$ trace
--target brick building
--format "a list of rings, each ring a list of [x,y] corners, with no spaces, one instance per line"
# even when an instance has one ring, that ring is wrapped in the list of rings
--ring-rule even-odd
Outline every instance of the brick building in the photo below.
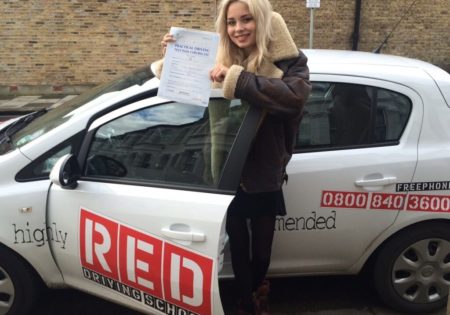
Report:
[[[161,57],[160,39],[171,25],[212,31],[216,12],[217,0],[0,0],[0,85],[14,91],[14,86],[46,86],[58,91],[70,87],[83,87],[87,85],[97,84]],[[450,0],[362,0],[358,50],[371,51],[378,46],[411,6],[410,10],[389,39],[382,53],[407,56],[428,61],[450,71]],[[358,0],[322,0],[320,9],[314,10],[314,48],[337,49],[352,49],[355,20],[355,5]],[[309,23],[310,13],[303,0],[272,0],[273,8],[283,15],[298,47],[309,46]]]

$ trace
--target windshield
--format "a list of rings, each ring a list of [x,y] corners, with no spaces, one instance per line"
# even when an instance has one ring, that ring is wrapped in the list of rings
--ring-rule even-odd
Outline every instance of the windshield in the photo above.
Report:
[[[122,90],[135,85],[141,85],[154,77],[154,76],[149,66],[141,68],[133,72],[118,78],[111,82],[106,83],[93,88],[74,98],[50,110],[45,114],[33,120],[18,131],[8,137],[8,141],[0,144],[0,156],[22,146],[36,139],[46,133],[62,124],[72,117],[68,114],[87,103],[105,94]]]

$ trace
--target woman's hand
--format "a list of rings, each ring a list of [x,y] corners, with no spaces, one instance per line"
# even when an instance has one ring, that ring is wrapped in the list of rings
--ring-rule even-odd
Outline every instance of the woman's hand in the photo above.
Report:
[[[223,82],[229,68],[228,68],[221,64],[216,64],[214,68],[210,71],[210,77],[211,81],[216,82]]]
[[[168,43],[176,42],[175,41],[175,37],[171,34],[168,33],[164,35],[162,40],[160,44],[161,44],[162,48],[162,52],[164,56],[165,54]]]

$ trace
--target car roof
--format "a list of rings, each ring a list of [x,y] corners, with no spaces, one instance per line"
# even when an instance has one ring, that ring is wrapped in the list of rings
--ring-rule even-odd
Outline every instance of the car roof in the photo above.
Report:
[[[375,77],[382,77],[386,78],[384,69],[392,69],[389,71],[390,75],[393,67],[408,69],[414,72],[415,76],[419,76],[431,78],[435,82],[447,104],[450,108],[450,74],[438,67],[427,62],[415,59],[399,56],[358,51],[334,50],[310,49],[304,49],[303,51],[308,58],[308,64],[311,74],[320,74],[324,73],[329,74],[344,74],[365,75]],[[401,71],[397,72],[401,75]]]
[[[371,52],[340,50],[310,49],[303,50],[303,52],[307,55],[309,62],[314,64],[318,63],[325,64],[355,64],[353,65],[362,64],[382,65],[395,66],[403,66],[416,67],[422,64],[428,64],[426,62],[410,58],[392,55],[371,53]]]

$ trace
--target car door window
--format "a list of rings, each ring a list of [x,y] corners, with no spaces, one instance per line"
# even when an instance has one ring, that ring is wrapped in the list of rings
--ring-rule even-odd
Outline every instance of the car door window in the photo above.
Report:
[[[311,95],[305,107],[304,115],[299,130],[296,146],[296,150],[315,149],[340,149],[378,145],[388,145],[397,144],[403,132],[411,112],[412,105],[409,98],[397,92],[377,87],[344,83],[314,82]]]
[[[45,180],[49,178],[49,174],[59,158],[68,153],[73,153],[78,151],[82,140],[82,133],[78,133],[65,141],[57,145],[34,160],[29,164],[18,172],[15,177],[16,181],[21,182],[33,181],[38,180]]]
[[[96,130],[88,153],[84,175],[88,177],[99,177],[103,178],[160,183],[174,185],[209,187],[217,187],[220,178],[227,158],[247,110],[248,106],[237,100],[230,101],[220,98],[210,100],[208,107],[177,103],[169,103],[143,108],[113,120],[103,125]]]

